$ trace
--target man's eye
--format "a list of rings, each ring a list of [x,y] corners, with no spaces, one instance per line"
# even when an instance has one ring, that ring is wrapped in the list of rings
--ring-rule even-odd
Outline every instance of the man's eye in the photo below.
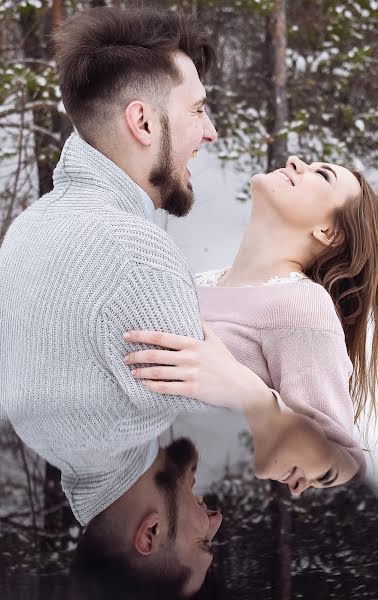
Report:
[[[321,174],[326,180],[328,182],[330,182],[330,178],[328,173],[325,171],[319,169],[318,171],[317,169],[317,173]]]

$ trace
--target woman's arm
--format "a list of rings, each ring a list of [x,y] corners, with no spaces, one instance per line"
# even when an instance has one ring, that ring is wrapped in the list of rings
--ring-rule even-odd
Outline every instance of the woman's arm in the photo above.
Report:
[[[258,414],[272,400],[272,392],[264,382],[252,371],[237,361],[220,339],[207,324],[203,322],[204,341],[162,332],[144,331],[128,331],[123,338],[129,342],[155,345],[165,349],[152,349],[129,353],[124,360],[130,366],[137,364],[146,364],[153,365],[133,369],[131,374],[150,390],[158,393],[187,396],[215,406],[221,406],[251,414]]]
[[[352,365],[347,352],[344,338],[342,332],[319,329],[285,327],[285,328],[266,330],[262,338],[262,347],[274,388],[278,391],[285,402],[293,411],[311,417],[321,428],[327,438],[348,449],[359,465],[364,466],[365,462],[363,452],[354,434],[354,412],[352,399],[349,390],[349,383],[352,372]]]

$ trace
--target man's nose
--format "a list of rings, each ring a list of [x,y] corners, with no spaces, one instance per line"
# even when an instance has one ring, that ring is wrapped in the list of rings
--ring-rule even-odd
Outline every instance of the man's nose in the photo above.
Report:
[[[205,112],[205,120],[202,143],[215,142],[217,138],[217,132],[213,123],[209,116]]]
[[[208,510],[207,512],[209,519],[209,527],[208,538],[211,542],[215,536],[222,522],[222,514],[218,511],[212,511]]]
[[[288,158],[286,165],[286,168],[291,168],[299,174],[303,173],[306,169],[308,165],[298,157],[294,155],[293,155]]]

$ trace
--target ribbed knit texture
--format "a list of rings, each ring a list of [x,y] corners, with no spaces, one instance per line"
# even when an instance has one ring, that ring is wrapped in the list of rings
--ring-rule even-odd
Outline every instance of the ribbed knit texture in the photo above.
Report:
[[[259,375],[267,385],[279,393],[284,403],[295,411],[307,415],[316,420],[328,438],[344,446],[359,463],[361,475],[365,472],[366,465],[364,453],[354,435],[354,417],[353,406],[349,391],[349,381],[352,371],[352,364],[347,353],[343,330],[330,296],[323,287],[307,279],[296,281],[263,286],[233,287],[198,287],[202,317],[208,322],[237,359]],[[206,281],[206,274],[201,274],[197,281]]]
[[[22,213],[10,227],[0,251],[0,405],[2,416],[8,419],[24,442],[62,471],[62,484],[77,520],[85,524],[124,493],[140,476],[144,469],[151,440],[167,429],[181,411],[202,411],[210,408],[189,398],[154,394],[130,376],[130,369],[123,362],[123,357],[132,347],[121,339],[127,329],[154,329],[203,338],[198,302],[194,281],[184,257],[163,230],[146,219],[143,202],[137,187],[121,169],[85,142],[75,133],[66,142],[59,164],[54,173],[54,189]]]

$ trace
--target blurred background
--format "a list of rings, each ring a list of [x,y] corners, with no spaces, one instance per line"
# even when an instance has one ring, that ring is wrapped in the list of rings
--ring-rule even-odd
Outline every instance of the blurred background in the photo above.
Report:
[[[378,1],[372,1],[225,0],[155,1],[142,4],[184,10],[198,17],[206,26],[217,51],[218,63],[206,78],[209,110],[219,133],[218,141],[191,163],[197,202],[190,216],[180,220],[158,213],[156,221],[176,240],[195,272],[230,266],[250,213],[249,181],[252,174],[283,166],[289,154],[297,154],[306,161],[321,160],[353,166],[363,171],[377,190],[378,181]],[[378,515],[377,432],[373,423],[361,433],[370,452],[368,482],[334,490],[310,492],[293,501],[279,487],[255,480],[251,469],[252,447],[243,419],[226,412],[210,422],[191,419],[179,420],[164,438],[187,433],[197,441],[201,457],[197,491],[208,494],[208,503],[217,504],[225,514],[217,545],[214,570],[222,585],[239,598],[281,599],[378,598]],[[61,103],[53,55],[52,35],[65,17],[88,6],[111,5],[126,7],[143,3],[130,1],[22,0],[0,0],[0,245],[12,220],[52,186],[52,173],[71,128]],[[26,449],[11,430],[0,428],[0,590],[2,598],[63,598],[65,575],[81,532],[61,492],[59,473]]]

